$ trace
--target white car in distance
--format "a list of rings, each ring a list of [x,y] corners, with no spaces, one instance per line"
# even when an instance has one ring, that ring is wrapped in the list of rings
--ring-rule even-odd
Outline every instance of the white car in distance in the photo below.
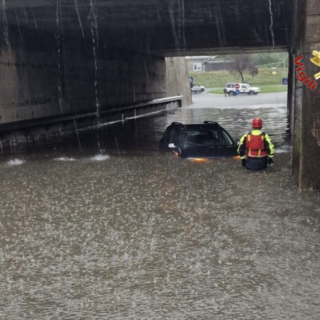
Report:
[[[193,84],[191,88],[191,92],[194,93],[201,93],[205,91],[205,87],[204,86],[196,85],[198,84]]]
[[[229,95],[231,96],[235,95],[235,91],[238,90],[240,95],[241,94],[256,95],[260,92],[260,88],[251,86],[249,83],[228,83],[224,89],[224,93]],[[237,86],[238,88],[238,89],[236,88]]]

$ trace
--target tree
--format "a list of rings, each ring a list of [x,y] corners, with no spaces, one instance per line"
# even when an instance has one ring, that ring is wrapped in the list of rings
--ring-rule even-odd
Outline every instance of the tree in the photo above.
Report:
[[[258,69],[255,67],[251,54],[240,54],[236,55],[231,55],[230,58],[232,61],[230,65],[230,73],[238,73],[241,77],[242,82],[244,82],[244,71],[248,71],[252,76],[253,77],[258,74]]]

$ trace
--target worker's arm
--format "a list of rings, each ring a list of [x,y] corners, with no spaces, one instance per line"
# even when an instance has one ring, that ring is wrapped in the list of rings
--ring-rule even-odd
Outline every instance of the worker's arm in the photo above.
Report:
[[[265,134],[266,149],[268,153],[268,157],[270,158],[273,158],[274,156],[274,146],[268,134]]]
[[[246,155],[245,157],[246,141],[247,134],[244,134],[241,138],[239,144],[238,151],[237,149],[239,156],[240,154],[240,159],[245,159]]]

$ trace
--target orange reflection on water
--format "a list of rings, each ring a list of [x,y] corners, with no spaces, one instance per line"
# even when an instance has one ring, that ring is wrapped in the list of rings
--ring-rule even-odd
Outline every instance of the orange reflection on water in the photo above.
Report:
[[[193,162],[208,162],[209,160],[210,159],[202,158],[189,158],[189,160],[191,160]]]

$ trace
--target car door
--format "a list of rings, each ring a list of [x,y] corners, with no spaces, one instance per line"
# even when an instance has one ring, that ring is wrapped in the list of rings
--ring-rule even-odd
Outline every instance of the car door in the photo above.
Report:
[[[177,140],[177,128],[173,128],[175,127],[171,128],[170,128],[167,135],[167,147],[170,143],[174,143],[176,146]]]
[[[200,89],[199,85],[195,84],[192,89],[192,91],[196,93],[200,91]]]
[[[162,147],[163,148],[167,149],[169,144],[171,143],[173,134],[174,132],[174,128],[171,126],[167,128],[161,140],[160,139],[160,144]]]
[[[242,84],[240,87],[240,93],[248,93],[248,89],[246,85]]]

